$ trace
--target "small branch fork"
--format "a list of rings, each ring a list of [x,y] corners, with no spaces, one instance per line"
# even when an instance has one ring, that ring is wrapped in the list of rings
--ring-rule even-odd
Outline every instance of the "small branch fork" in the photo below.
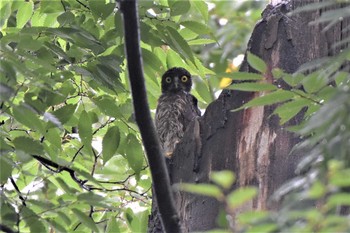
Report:
[[[123,17],[125,41],[125,46],[127,61],[127,65],[131,87],[136,121],[139,128],[151,171],[153,182],[155,198],[153,201],[157,201],[162,224],[165,232],[172,232],[176,233],[181,231],[179,219],[175,206],[169,176],[165,162],[165,158],[162,153],[159,141],[150,112],[147,97],[143,72],[142,59],[140,45],[139,20],[136,0],[120,0],[120,7]]]

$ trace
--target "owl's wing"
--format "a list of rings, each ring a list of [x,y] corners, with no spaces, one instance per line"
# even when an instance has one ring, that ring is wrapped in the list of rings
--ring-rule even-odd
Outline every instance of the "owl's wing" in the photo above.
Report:
[[[192,96],[192,101],[194,109],[194,110],[197,114],[197,116],[201,116],[201,112],[199,108],[198,107],[198,101],[196,97],[190,94],[191,98]]]
[[[185,110],[183,113],[184,123],[185,129],[189,123],[195,118],[199,116],[201,116],[201,112],[198,107],[198,100],[193,95],[189,94],[187,94],[186,97],[187,103],[185,109]]]

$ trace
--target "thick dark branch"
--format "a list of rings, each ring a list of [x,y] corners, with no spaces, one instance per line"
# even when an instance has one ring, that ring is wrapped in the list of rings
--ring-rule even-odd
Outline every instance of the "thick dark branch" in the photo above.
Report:
[[[1,224],[0,225],[0,231],[8,233],[14,233],[19,231],[15,231],[11,229],[11,228],[5,225]]]
[[[84,184],[88,181],[79,179],[76,175],[76,172],[72,169],[68,167],[64,166],[62,166],[50,160],[40,156],[36,155],[32,155],[32,156],[48,169],[53,172],[58,173],[64,171],[68,172],[73,180],[79,184],[82,188],[86,190],[90,190],[91,189]],[[57,170],[52,169],[52,167],[56,169]]]
[[[120,2],[123,15],[126,50],[129,77],[131,85],[135,115],[137,124],[139,128],[148,159],[152,176],[155,193],[155,199],[157,202],[163,226],[166,232],[181,232],[178,215],[174,203],[168,172],[166,168],[165,159],[161,151],[159,142],[150,112],[148,104],[143,71],[140,44],[139,23],[138,18],[137,5],[136,0],[123,0]]]

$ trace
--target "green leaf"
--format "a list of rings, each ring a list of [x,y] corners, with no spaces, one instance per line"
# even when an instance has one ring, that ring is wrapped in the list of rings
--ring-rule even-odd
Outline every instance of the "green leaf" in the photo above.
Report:
[[[178,54],[172,50],[169,50],[167,53],[166,61],[167,63],[167,67],[168,67],[183,66],[181,67],[185,66],[185,64],[182,59],[179,55],[180,54]]]
[[[255,92],[258,91],[271,91],[279,89],[275,86],[275,85],[267,83],[259,83],[253,82],[255,83],[247,82],[245,83],[241,83],[233,84],[225,88],[227,89],[243,91]]]
[[[72,211],[78,218],[83,224],[91,230],[95,232],[99,232],[99,231],[95,223],[91,218],[81,211],[75,208],[73,208]]]
[[[283,74],[282,78],[286,83],[292,87],[296,87],[300,85],[301,83],[301,81],[306,77],[302,74],[298,73],[293,75],[289,74]]]
[[[92,205],[96,205],[94,204],[102,202],[104,201],[104,197],[98,195],[91,192],[87,192],[89,193],[82,193],[77,196],[77,200],[80,201],[82,201]]]
[[[21,35],[20,38],[18,45],[18,48],[25,50],[31,51],[35,51],[39,50],[42,46],[42,42],[36,39],[33,39],[32,36],[28,35]]]
[[[105,1],[97,0],[89,0],[88,2],[93,15],[95,18],[96,19],[100,19],[98,18],[105,19],[113,12],[115,5],[116,4],[110,3],[105,4],[107,3]]]
[[[228,170],[222,170],[224,171],[220,171],[212,172],[210,175],[210,180],[214,181],[215,183],[219,185],[225,189],[229,189],[233,184],[236,178],[233,172]]]
[[[7,180],[9,176],[10,177],[12,173],[13,165],[5,156],[0,156],[0,184],[4,184]]]
[[[350,194],[348,193],[337,193],[330,196],[327,202],[327,206],[328,205],[331,207],[342,206],[340,205],[350,206]]]
[[[194,184],[185,183],[181,183],[176,185],[176,187],[180,190],[200,195],[206,196],[213,197],[219,200],[222,200],[224,196],[222,192],[219,188],[218,186],[210,184]]]
[[[98,64],[95,66],[90,67],[93,75],[92,77],[99,83],[107,87],[112,90],[115,90],[120,84],[118,78],[119,78],[118,73],[114,72],[114,71],[109,65],[105,64]]]
[[[195,39],[188,41],[188,44],[191,45],[203,45],[216,43],[216,41],[212,39],[202,38],[198,38],[200,39]]]
[[[301,82],[304,88],[307,93],[315,93],[328,84],[328,80],[327,76],[324,75],[318,71],[314,72],[305,77]]]
[[[349,180],[350,174],[350,169],[344,169],[346,170],[342,170],[331,173],[333,174],[330,178],[330,183],[338,187],[350,187],[350,178]]]
[[[98,107],[101,111],[102,112],[107,115],[115,118],[120,117],[121,113],[119,111],[119,107],[117,104],[117,100],[108,95],[101,95],[103,96],[94,97],[91,99]]]
[[[47,223],[48,221],[50,225],[58,232],[65,232],[67,231],[65,227],[59,223],[59,222],[52,219],[46,219]]]
[[[45,138],[49,141],[51,145],[59,149],[61,149],[62,142],[61,139],[60,132],[58,128],[50,128],[52,129],[48,129],[45,135]]]
[[[192,5],[199,11],[203,18],[205,22],[208,22],[208,18],[209,12],[207,3],[201,0],[198,0],[194,1],[190,1],[191,5]]]
[[[102,145],[102,149],[103,161],[104,165],[116,152],[118,148],[120,141],[120,132],[118,127],[116,126],[112,126],[114,127],[109,128],[107,132],[103,138]]]
[[[61,124],[65,124],[66,122],[70,120],[74,113],[76,109],[77,105],[68,104],[64,106],[53,112],[52,114],[56,116],[61,123]]]
[[[5,152],[9,151],[14,149],[8,144],[7,143],[3,138],[0,138],[0,154],[3,153],[7,153]]]
[[[32,15],[33,11],[34,5],[32,1],[28,1],[30,2],[22,2],[19,7],[16,16],[17,28],[23,28],[26,23],[28,22]]]
[[[247,108],[258,106],[272,105],[273,104],[283,102],[291,99],[294,97],[294,93],[289,91],[281,90],[283,89],[281,89],[276,90],[276,91],[268,93],[267,94],[253,99],[239,108],[238,108],[233,111],[236,111]]]
[[[248,201],[252,200],[257,194],[257,188],[255,187],[242,187],[232,192],[227,196],[227,200],[229,207],[233,209],[238,207],[242,205]]]
[[[251,210],[253,211],[249,211],[241,213],[237,216],[237,218],[240,224],[251,225],[257,222],[262,221],[268,218],[269,214],[269,212],[260,210]]]
[[[21,211],[22,217],[24,221],[25,221],[27,226],[29,226],[30,230],[30,232],[47,232],[48,229],[45,226],[42,221],[40,221],[41,218],[32,210],[29,208],[25,206],[22,206]]]
[[[272,232],[276,232],[277,229],[278,231],[278,226],[274,223],[263,223],[265,224],[260,224],[252,227],[247,230],[246,232],[249,233],[263,232],[266,233]]]
[[[30,155],[43,155],[44,153],[44,149],[41,143],[31,138],[23,136],[19,136],[21,137],[16,137],[12,142],[17,150],[21,150]]]
[[[262,59],[255,55],[249,52],[247,54],[247,60],[250,66],[261,73],[265,73],[267,71],[267,67],[265,63]]]
[[[34,113],[34,110],[32,110],[28,107],[24,105],[19,105],[21,106],[14,106],[13,109],[13,114],[15,119],[19,122],[31,129],[37,130],[43,134],[45,133],[44,127],[42,121],[40,120],[38,115]]]
[[[119,233],[121,232],[119,228],[119,224],[117,222],[115,217],[111,217],[113,218],[110,218],[107,225],[106,230],[105,232],[108,233]]]
[[[211,93],[206,82],[201,79],[197,79],[196,83],[196,87],[195,88],[200,97],[207,103],[209,104],[210,103],[213,101]]]
[[[162,68],[163,64],[162,63],[156,55],[152,52],[146,49],[142,49],[142,54],[143,60],[145,64],[145,66],[150,66],[153,70],[158,71]]]
[[[179,54],[186,59],[188,59],[194,63],[195,63],[194,58],[192,51],[190,47],[183,37],[180,35],[178,31],[171,27],[168,26],[163,29],[159,29],[163,31],[164,31],[164,36],[166,41],[169,45],[171,47]]]
[[[91,151],[92,147],[91,148],[92,138],[92,123],[89,115],[84,109],[81,114],[79,119],[78,128],[79,135],[82,142],[86,148],[90,151]]]
[[[129,165],[138,175],[140,171],[141,171],[144,159],[143,154],[141,143],[136,137],[134,134],[129,134],[127,137],[126,141],[126,145],[125,154]]]
[[[74,14],[70,11],[67,11],[63,13],[57,17],[57,21],[60,25],[61,26],[62,26],[68,25],[73,22],[75,18]]]
[[[323,197],[326,192],[326,188],[320,181],[316,181],[311,187],[308,191],[308,193],[309,197],[315,199],[319,199],[319,198]],[[349,183],[350,185],[350,182]]]
[[[265,78],[260,74],[244,72],[234,72],[232,73],[222,73],[216,74],[217,77],[222,78],[231,78],[233,80],[240,80],[244,81],[255,80],[262,80]]]
[[[211,31],[209,27],[208,26],[197,21],[184,21],[180,23],[180,24],[194,32],[200,35],[203,34],[209,34]]]
[[[313,103],[309,100],[305,98],[296,98],[291,101],[285,103],[279,106],[274,110],[273,114],[277,114],[280,118],[280,124],[284,124],[285,123],[291,119],[300,112],[303,108],[308,106],[312,104]]]
[[[170,10],[170,14],[172,17],[175,16],[184,14],[188,12],[190,8],[190,2],[187,0],[170,0],[168,1]]]

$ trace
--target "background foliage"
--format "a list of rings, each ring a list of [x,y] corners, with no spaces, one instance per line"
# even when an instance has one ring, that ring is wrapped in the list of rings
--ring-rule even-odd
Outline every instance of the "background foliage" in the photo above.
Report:
[[[305,64],[294,74],[287,74],[279,69],[268,70],[267,65],[260,58],[248,53],[247,58],[249,64],[256,70],[258,74],[239,72],[226,76],[234,79],[250,81],[231,85],[229,89],[244,91],[262,91],[261,96],[232,111],[237,111],[252,107],[277,104],[273,114],[279,116],[281,126],[292,132],[303,139],[301,143],[295,146],[290,156],[296,151],[304,155],[297,167],[295,178],[289,181],[277,190],[272,199],[276,201],[282,201],[282,208],[277,211],[253,211],[237,214],[234,210],[239,206],[254,198],[256,189],[249,187],[240,188],[225,195],[226,186],[217,181],[217,177],[233,182],[233,174],[228,171],[223,171],[212,174],[211,179],[214,184],[202,185],[185,184],[179,187],[186,191],[213,197],[223,203],[225,207],[222,214],[218,216],[218,223],[222,228],[213,232],[319,232],[348,232],[350,228],[349,216],[350,212],[350,123],[349,119],[350,109],[350,62],[349,35],[349,26],[342,28],[342,40],[331,46],[338,54],[324,58],[317,59]],[[323,13],[314,21],[310,22],[311,25],[320,24],[324,27],[323,32],[330,30],[341,20],[349,19],[349,4],[340,5],[348,1],[341,1],[335,2],[330,0],[319,3],[310,4],[297,10],[291,14],[319,10]],[[291,126],[288,122],[297,115],[303,119],[300,123]],[[267,81],[270,77],[277,81],[273,85]]]
[[[126,78],[123,34],[120,11],[114,0],[106,1],[89,0],[0,1],[0,70],[0,135],[1,224],[14,231],[29,232],[59,232],[92,230],[98,232],[136,232],[145,231],[149,212],[151,181],[133,114],[128,83]],[[266,2],[242,1],[190,1],[160,0],[156,1],[139,1],[142,48],[148,96],[151,109],[156,108],[156,101],[160,93],[159,78],[166,69],[173,66],[184,66],[195,76],[195,94],[199,100],[201,108],[205,108],[214,98],[214,94],[218,91],[219,73],[223,73],[233,58],[244,52],[247,39],[255,23],[259,19],[261,10]]]

